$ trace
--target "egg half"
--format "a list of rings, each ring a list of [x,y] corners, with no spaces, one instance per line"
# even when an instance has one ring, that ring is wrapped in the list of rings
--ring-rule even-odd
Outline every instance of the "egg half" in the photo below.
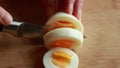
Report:
[[[60,47],[67,48],[75,50],[81,47],[83,43],[83,36],[82,32],[81,32],[78,30],[70,28],[58,28],[53,30],[52,30],[46,33],[43,37],[45,46],[47,47],[45,48],[52,49],[50,48]]]
[[[58,48],[60,47],[51,49],[47,52],[45,54],[43,58],[43,63],[45,67],[46,68],[78,68],[79,63],[79,59],[77,55],[76,56],[76,52],[75,54],[72,50],[65,48]]]
[[[80,21],[75,17],[72,15],[62,12],[59,12],[55,14],[51,17],[49,19],[46,23],[45,25],[48,26],[50,26],[45,30],[48,31],[58,28],[64,28],[64,27],[76,29],[82,32],[83,34],[84,28],[81,22],[82,21]]]

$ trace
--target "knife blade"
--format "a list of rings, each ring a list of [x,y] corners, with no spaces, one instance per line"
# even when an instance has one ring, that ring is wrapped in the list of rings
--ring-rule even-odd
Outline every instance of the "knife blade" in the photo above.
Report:
[[[38,34],[39,35],[43,35],[45,31],[43,30],[47,27],[49,26],[47,26],[36,24],[29,23],[23,22],[21,22],[13,21],[10,25],[6,26],[1,26],[2,30],[0,31],[5,32],[6,32],[11,34],[17,37],[29,36],[27,35],[32,36],[36,34],[37,35]]]

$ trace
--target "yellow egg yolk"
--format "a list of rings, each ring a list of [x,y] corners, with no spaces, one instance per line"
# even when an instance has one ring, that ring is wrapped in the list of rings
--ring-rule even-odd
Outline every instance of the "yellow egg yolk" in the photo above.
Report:
[[[57,28],[69,27],[70,28],[76,28],[75,24],[71,23],[72,22],[62,21],[58,21],[50,25],[49,26],[49,27],[45,29],[46,31],[47,32]]]
[[[69,65],[67,64],[70,64],[72,57],[72,55],[70,55],[63,51],[55,51],[54,53],[53,51],[52,58],[52,63],[61,68],[65,68]]]
[[[50,44],[50,46],[51,48],[60,47],[71,49],[75,44],[75,41],[66,39],[58,39],[60,40],[56,40]]]

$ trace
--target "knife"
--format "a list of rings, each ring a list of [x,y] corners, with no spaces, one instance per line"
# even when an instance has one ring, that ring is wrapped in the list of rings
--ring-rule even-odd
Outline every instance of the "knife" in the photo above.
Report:
[[[35,24],[23,22],[13,21],[10,25],[6,26],[0,25],[0,31],[3,32],[9,33],[16,37],[28,37],[32,38],[37,37],[44,37],[42,36],[46,33],[45,29],[54,28],[54,27],[47,26],[43,25]],[[86,38],[86,36],[83,37]]]
[[[44,34],[45,32],[45,30],[44,30],[47,26],[36,24],[29,23],[23,22],[21,22],[13,21],[10,25],[6,26],[0,25],[0,31],[9,33],[17,37],[30,36],[36,35],[40,35],[40,36]]]

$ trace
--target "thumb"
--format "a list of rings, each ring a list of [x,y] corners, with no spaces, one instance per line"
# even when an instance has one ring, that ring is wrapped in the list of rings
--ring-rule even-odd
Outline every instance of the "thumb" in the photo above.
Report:
[[[13,18],[12,17],[6,10],[1,7],[0,8],[0,24],[7,25],[8,25],[12,22]]]
[[[57,0],[43,0],[43,3],[45,7],[46,13],[46,15],[48,18],[53,15],[56,11],[58,7],[57,6]]]

